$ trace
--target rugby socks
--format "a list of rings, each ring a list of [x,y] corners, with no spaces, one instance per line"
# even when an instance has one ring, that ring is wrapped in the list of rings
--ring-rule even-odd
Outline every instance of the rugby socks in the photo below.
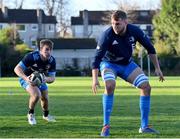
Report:
[[[50,111],[47,110],[43,111],[44,118],[45,117],[47,117],[49,113],[49,112]]]
[[[114,98],[114,93],[113,93],[109,95],[105,94],[103,94],[103,98],[102,103],[103,101],[103,117],[104,115],[103,120],[104,122],[103,123],[104,127],[106,125],[110,125],[110,117],[112,110]]]
[[[141,127],[142,129],[147,127],[148,125],[149,120],[148,117],[149,119],[150,105],[150,96],[140,96],[140,105],[141,119]]]
[[[34,114],[34,109],[29,109],[28,114]]]

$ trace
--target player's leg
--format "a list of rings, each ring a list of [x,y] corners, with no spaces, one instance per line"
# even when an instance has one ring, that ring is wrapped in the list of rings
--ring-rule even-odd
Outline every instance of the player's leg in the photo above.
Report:
[[[144,130],[144,133],[159,133],[148,126],[149,124],[149,120],[150,104],[150,99],[151,87],[149,83],[148,78],[144,73],[135,63],[131,63],[127,69],[126,70],[128,76],[126,80],[131,83],[135,86],[140,89],[140,103],[139,103],[141,115],[141,126],[140,130],[141,134],[143,131],[141,130]],[[128,70],[129,69],[131,70]]]
[[[127,81],[131,83],[135,86],[139,88],[140,88],[140,103],[139,103],[141,115],[141,128],[144,128],[148,126],[149,122],[149,118],[148,118],[150,110],[150,94],[151,88],[149,84],[148,79],[144,74],[142,70],[138,67],[128,76]]]
[[[106,126],[104,125],[109,125],[110,123],[110,117],[112,110],[114,98],[114,92],[116,84],[115,79],[116,78],[115,75],[111,69],[104,69],[101,74],[102,74],[102,76],[105,86],[105,88],[103,96],[103,104],[104,120],[103,125]]]
[[[29,110],[30,110],[29,113],[33,113],[35,112],[30,112],[30,111],[34,111],[35,106],[37,103],[41,95],[40,90],[37,88],[39,87],[33,86],[28,85],[30,86],[26,88],[26,90],[29,94],[30,95],[29,102]]]
[[[40,98],[41,102],[41,106],[43,111],[43,119],[49,122],[55,122],[55,120],[53,116],[49,115],[49,106],[48,108],[49,103],[48,92],[48,88],[46,84],[44,84],[40,86],[41,94],[41,100]]]
[[[43,111],[43,116],[46,117],[47,117],[49,113],[48,106],[48,102],[49,104],[48,99],[48,91],[46,90],[41,92],[42,96],[41,94],[41,100],[40,98],[41,102],[41,106]]]
[[[105,85],[105,89],[102,100],[103,104],[103,128],[101,134],[101,136],[109,136],[110,120],[110,118],[113,106],[114,98],[114,92],[116,84],[115,79],[116,79],[116,75],[113,70],[110,67],[106,66],[108,67],[104,66],[106,67],[101,66],[104,68],[101,68],[101,74]]]
[[[29,111],[27,117],[28,115],[28,120],[29,124],[33,125],[36,124],[35,115],[34,117],[34,112],[35,106],[39,99],[41,94],[39,89],[38,87],[29,85],[26,81],[21,78],[20,80],[19,80],[22,87],[28,92],[30,96],[29,101]]]
[[[40,89],[39,91],[38,87],[29,85],[26,89],[26,90],[29,94],[30,96],[29,101],[29,105],[28,120],[29,124],[33,125],[36,124],[36,121],[34,113],[35,106],[37,103],[39,99],[41,94],[40,93]]]

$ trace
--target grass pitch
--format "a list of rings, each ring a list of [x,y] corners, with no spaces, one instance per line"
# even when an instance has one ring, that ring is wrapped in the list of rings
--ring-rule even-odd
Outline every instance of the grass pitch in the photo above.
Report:
[[[17,78],[0,78],[0,138],[98,138],[102,127],[102,102],[103,84],[101,81],[101,88],[96,96],[91,93],[91,78],[87,77],[58,77],[55,83],[49,85],[50,111],[51,115],[54,115],[57,121],[56,123],[48,123],[42,120],[42,112],[39,103],[35,109],[37,125],[31,127],[27,122],[27,117],[26,117],[28,105],[28,95],[20,86]],[[161,135],[142,135],[138,133],[138,131],[140,124],[139,101],[139,90],[134,88],[129,84],[119,79],[117,81],[117,87],[115,93],[115,100],[113,112],[111,118],[111,137],[116,138],[156,138],[154,137],[163,138],[180,138],[180,77],[165,77],[166,81],[162,83],[158,81],[158,77],[151,77],[150,81],[152,88],[150,123],[156,129],[160,131]]]

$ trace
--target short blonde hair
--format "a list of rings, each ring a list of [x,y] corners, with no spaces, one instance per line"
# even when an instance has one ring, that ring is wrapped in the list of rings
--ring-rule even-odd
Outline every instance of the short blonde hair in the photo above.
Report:
[[[40,45],[39,49],[43,48],[45,44],[46,45],[49,46],[52,51],[54,44],[51,40],[47,39],[43,39],[40,41]]]
[[[117,11],[116,11],[112,14],[111,19],[113,19],[117,21],[120,19],[125,20],[127,19],[127,15],[126,12],[119,10]]]

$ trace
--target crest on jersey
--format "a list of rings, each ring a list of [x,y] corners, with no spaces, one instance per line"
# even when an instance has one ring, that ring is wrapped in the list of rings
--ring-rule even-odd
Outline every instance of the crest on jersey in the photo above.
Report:
[[[100,47],[98,44],[96,48],[97,49],[98,49],[99,51]]]
[[[132,36],[131,37],[130,35],[129,40],[130,45],[131,43],[132,49],[134,49],[136,45],[135,40],[136,39]]]
[[[48,66],[47,64],[45,68],[47,69],[45,70],[49,70],[51,66],[49,63]]]
[[[129,38],[129,42],[134,42],[135,40],[136,39],[132,36],[130,37]]]

